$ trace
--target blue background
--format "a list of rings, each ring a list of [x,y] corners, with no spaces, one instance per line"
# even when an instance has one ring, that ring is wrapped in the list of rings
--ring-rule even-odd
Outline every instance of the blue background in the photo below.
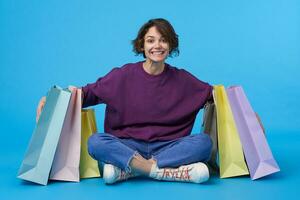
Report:
[[[0,89],[1,93],[0,104],[1,119],[0,162],[0,199],[33,198],[41,196],[46,199],[56,197],[72,197],[72,199],[93,198],[108,198],[113,199],[138,197],[142,199],[165,198],[194,198],[229,199],[234,197],[248,199],[272,197],[273,200],[296,195],[296,188],[300,178],[299,170],[300,164],[295,158],[299,159],[300,129],[299,105],[300,91],[299,75],[300,61],[300,0],[254,0],[168,1],[155,0],[147,1],[132,0],[128,1],[67,0],[63,1],[16,0],[0,0]],[[253,107],[262,119],[270,145],[282,171],[257,181],[252,181],[247,177],[224,179],[213,177],[207,184],[201,185],[177,183],[154,182],[146,179],[126,182],[109,187],[105,186],[102,179],[83,180],[79,183],[69,183],[53,182],[45,187],[29,184],[15,178],[34,127],[36,106],[41,96],[44,96],[50,87],[55,84],[65,87],[69,85],[81,86],[94,81],[108,72],[113,68],[129,62],[134,62],[144,59],[133,54],[130,40],[134,39],[140,26],[148,20],[157,17],[165,18],[171,22],[179,36],[180,46],[180,56],[166,60],[170,64],[188,70],[200,79],[211,84],[242,85]],[[99,131],[103,133],[104,104],[96,107]],[[201,111],[192,132],[196,133],[200,131]]]

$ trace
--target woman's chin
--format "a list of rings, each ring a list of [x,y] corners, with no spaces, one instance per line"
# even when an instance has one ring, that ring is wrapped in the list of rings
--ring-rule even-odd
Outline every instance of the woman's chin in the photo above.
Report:
[[[153,57],[155,58],[151,57],[153,58],[148,58],[153,62],[157,62],[155,63],[164,62],[166,58],[167,57],[160,57],[162,58]]]

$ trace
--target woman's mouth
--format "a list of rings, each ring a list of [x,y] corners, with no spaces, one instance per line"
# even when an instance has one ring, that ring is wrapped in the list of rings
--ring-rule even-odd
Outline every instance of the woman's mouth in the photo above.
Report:
[[[166,52],[164,51],[151,51],[151,54],[154,55],[162,55]]]

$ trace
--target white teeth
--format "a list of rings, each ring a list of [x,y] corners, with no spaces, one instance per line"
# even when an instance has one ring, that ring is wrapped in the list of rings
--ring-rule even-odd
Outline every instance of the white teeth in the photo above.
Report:
[[[155,51],[153,52],[151,53],[155,55],[160,55],[164,53],[163,51]]]

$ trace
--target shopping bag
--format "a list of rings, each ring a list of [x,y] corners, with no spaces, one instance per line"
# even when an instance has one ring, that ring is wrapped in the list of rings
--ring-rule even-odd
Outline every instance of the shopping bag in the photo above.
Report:
[[[50,171],[53,160],[61,131],[71,95],[71,91],[62,89],[57,86],[55,86],[50,89],[47,96],[47,100],[31,138],[30,142],[18,173],[18,178],[29,181],[44,185],[47,184]]]
[[[224,86],[220,85],[214,87],[214,91],[213,91],[217,114],[217,119],[218,141],[219,154],[220,174],[221,178],[231,177],[249,174],[244,158],[242,146],[240,141],[238,132],[235,124],[233,116],[227,96]]]
[[[81,89],[73,89],[71,97],[68,107],[66,116],[64,121],[62,130],[57,148],[51,170],[49,179],[54,180],[79,182],[79,167],[80,157],[81,135]]]
[[[95,113],[93,109],[82,109],[82,113],[81,111],[82,116],[81,139],[81,147],[80,168],[80,178],[85,178],[100,177],[100,172],[98,166],[98,162],[91,157],[88,152],[87,142],[90,135],[91,135],[97,132],[97,129],[95,117]]]
[[[251,179],[254,180],[273,173],[280,171],[279,167],[276,161],[273,156],[270,148],[268,144],[262,128],[257,118],[257,117],[250,104],[242,87],[239,86],[227,88],[227,92],[230,103],[234,117],[240,137],[242,143],[243,149],[248,167],[250,172]]]
[[[211,168],[214,173],[218,173],[219,172],[218,159],[218,150],[217,131],[217,122],[215,105],[212,101],[212,103],[207,103],[204,107],[203,117],[202,126],[202,132],[209,135],[212,141],[212,150],[210,159],[208,162],[209,167]]]

